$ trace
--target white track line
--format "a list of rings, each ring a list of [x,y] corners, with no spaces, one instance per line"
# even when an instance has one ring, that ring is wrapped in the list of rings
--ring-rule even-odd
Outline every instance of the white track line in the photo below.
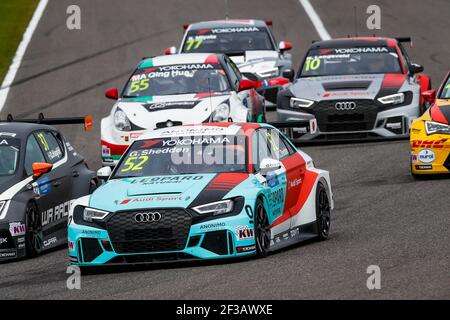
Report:
[[[0,88],[0,112],[1,112],[5,104],[9,91],[10,87],[14,80],[23,58],[30,41],[48,3],[48,0],[40,0],[40,1],[26,30],[23,36],[22,40],[17,49],[15,55],[7,73]]]
[[[311,4],[309,0],[299,0],[300,4],[301,4],[308,15],[315,28],[319,35],[322,41],[323,40],[330,40],[331,38],[330,34],[329,34],[324,26],[324,25],[319,16]]]

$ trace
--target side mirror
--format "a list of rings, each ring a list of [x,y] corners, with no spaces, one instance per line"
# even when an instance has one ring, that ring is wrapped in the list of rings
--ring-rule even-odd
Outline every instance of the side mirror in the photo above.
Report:
[[[422,96],[426,102],[433,103],[435,101],[436,97],[436,90],[432,89],[433,90],[429,90],[422,92]]]
[[[117,100],[118,100],[119,96],[118,89],[114,87],[110,88],[105,91],[105,95],[108,99]]]
[[[32,166],[33,173],[33,177],[36,179],[45,174],[51,171],[53,167],[53,164],[47,163],[33,163]]]
[[[295,71],[292,69],[285,69],[282,73],[282,77],[286,78],[287,79],[291,82],[293,82],[295,78]]]
[[[292,43],[287,41],[282,41],[280,42],[278,47],[281,52],[287,51],[292,49]]]
[[[111,167],[107,166],[108,167],[103,167],[98,170],[97,173],[97,177],[102,180],[107,180],[111,174],[112,172]]]
[[[239,83],[238,92],[239,92],[256,88],[257,86],[256,82],[248,79],[241,79]]]
[[[282,163],[278,160],[269,158],[265,158],[261,161],[260,166],[260,173],[264,176],[268,174],[270,172],[275,171],[281,168],[282,168]]]
[[[173,46],[171,47],[169,47],[165,49],[165,55],[172,55],[177,53],[177,48]]]
[[[424,71],[424,67],[422,65],[416,64],[411,64],[409,70],[411,74],[415,74],[420,73]]]

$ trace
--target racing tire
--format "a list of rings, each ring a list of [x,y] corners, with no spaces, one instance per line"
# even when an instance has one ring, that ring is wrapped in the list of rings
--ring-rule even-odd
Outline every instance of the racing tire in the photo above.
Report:
[[[42,226],[38,208],[34,202],[30,202],[26,208],[26,234],[25,239],[26,249],[26,253],[28,257],[34,257],[38,255],[42,252],[43,248],[43,239]]]
[[[316,219],[317,231],[318,239],[322,241],[328,239],[329,235],[330,228],[331,222],[331,208],[328,193],[326,188],[322,182],[319,182],[316,191]]]
[[[255,242],[257,254],[258,257],[263,258],[267,256],[269,251],[271,234],[269,221],[262,200],[258,199],[256,203],[255,210],[255,219],[254,223],[255,229]]]

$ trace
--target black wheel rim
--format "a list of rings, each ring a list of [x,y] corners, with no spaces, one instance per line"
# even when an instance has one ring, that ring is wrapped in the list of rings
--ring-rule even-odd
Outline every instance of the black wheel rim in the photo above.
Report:
[[[330,204],[328,198],[328,196],[326,190],[322,189],[319,191],[319,195],[318,212],[319,213],[318,220],[318,225],[320,234],[325,237],[328,236],[329,231],[330,227]]]
[[[270,245],[270,229],[268,221],[267,216],[265,213],[263,206],[260,204],[259,206],[258,204],[256,215],[257,219],[256,230],[256,241],[258,248],[259,252],[263,253],[267,252]]]
[[[41,222],[38,215],[36,210],[34,207],[30,207],[29,209],[28,207],[27,214],[29,223],[28,228],[28,235],[30,240],[30,244],[36,253],[38,253],[42,251],[43,243],[43,238]]]

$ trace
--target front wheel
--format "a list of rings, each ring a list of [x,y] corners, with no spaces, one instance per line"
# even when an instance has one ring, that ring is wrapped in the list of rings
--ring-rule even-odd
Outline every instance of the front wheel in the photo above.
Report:
[[[270,227],[267,215],[262,201],[259,199],[256,204],[255,213],[255,239],[257,252],[257,256],[261,257],[265,257],[268,255],[270,244],[270,240],[271,236]]]
[[[318,237],[319,240],[324,240],[328,239],[329,235],[330,226],[331,220],[331,208],[328,194],[326,189],[322,182],[319,182],[317,187],[316,196],[316,221]]]
[[[39,255],[43,249],[43,236],[41,220],[39,214],[37,206],[33,203],[28,203],[26,210],[26,248],[27,256],[32,257]]]

